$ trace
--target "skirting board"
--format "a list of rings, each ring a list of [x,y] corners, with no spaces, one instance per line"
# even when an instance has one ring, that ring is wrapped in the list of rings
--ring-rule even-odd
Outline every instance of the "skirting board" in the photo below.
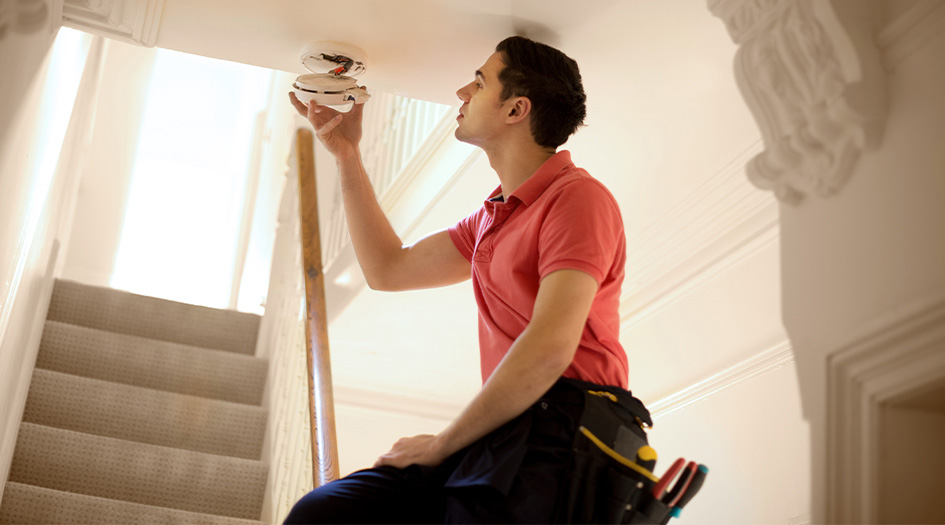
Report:
[[[42,279],[32,291],[16,286],[11,291],[11,299],[3,306],[11,312],[11,321],[0,344],[0,355],[18,357],[18,361],[14,360],[13,365],[0,371],[5,392],[9,395],[0,409],[3,425],[0,437],[0,498],[2,502],[3,490],[10,471],[16,442],[44,326],[44,322],[51,298],[55,281],[55,274],[60,252],[60,240],[54,240]]]

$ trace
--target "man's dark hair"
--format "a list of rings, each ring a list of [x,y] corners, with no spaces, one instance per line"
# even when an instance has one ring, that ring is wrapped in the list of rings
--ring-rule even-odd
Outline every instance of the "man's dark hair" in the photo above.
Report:
[[[512,36],[499,43],[495,51],[501,53],[505,68],[498,74],[503,87],[500,97],[503,102],[514,96],[525,96],[532,102],[530,130],[536,143],[542,147],[556,148],[565,142],[583,123],[586,113],[586,100],[577,63],[559,50],[523,37]]]

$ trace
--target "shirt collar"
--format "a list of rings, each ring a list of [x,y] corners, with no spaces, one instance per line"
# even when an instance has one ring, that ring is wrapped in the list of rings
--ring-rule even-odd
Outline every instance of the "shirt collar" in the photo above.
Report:
[[[569,150],[563,150],[556,153],[542,164],[526,181],[513,191],[509,198],[514,197],[527,205],[531,205],[555,179],[558,173],[569,166],[573,166]],[[487,198],[486,202],[493,205],[501,202],[502,188],[500,184]]]

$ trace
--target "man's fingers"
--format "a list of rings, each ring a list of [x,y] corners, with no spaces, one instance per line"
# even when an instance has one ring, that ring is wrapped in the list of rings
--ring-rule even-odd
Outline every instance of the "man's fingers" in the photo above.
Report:
[[[316,129],[316,135],[320,137],[324,137],[331,133],[340,123],[342,119],[341,114],[337,115],[322,126]]]
[[[353,104],[353,107],[349,113],[351,113],[359,117],[361,113],[363,113],[366,102],[362,102],[361,104],[357,103]]]
[[[298,100],[294,92],[289,92],[290,101],[295,109],[303,116],[307,116],[308,112],[308,108],[305,104]]]
[[[387,465],[398,466],[394,458],[393,451],[389,451],[379,457],[376,461],[374,465],[375,468]]]

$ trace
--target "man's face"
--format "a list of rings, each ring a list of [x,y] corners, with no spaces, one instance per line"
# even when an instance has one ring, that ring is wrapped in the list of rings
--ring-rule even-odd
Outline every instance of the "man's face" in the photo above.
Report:
[[[504,68],[500,53],[493,53],[481,68],[475,72],[475,79],[471,82],[457,91],[457,95],[463,102],[457,118],[458,126],[455,135],[458,140],[475,145],[481,146],[497,136],[502,131],[503,111],[504,104],[500,103],[500,96],[502,89],[498,76],[499,72]]]

